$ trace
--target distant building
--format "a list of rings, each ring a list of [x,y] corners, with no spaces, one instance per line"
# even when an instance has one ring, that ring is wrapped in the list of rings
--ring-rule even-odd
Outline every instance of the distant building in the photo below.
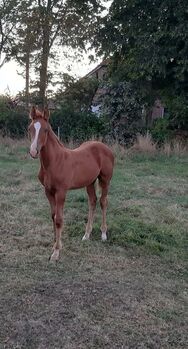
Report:
[[[91,77],[95,78],[100,82],[105,81],[107,77],[107,73],[109,62],[110,64],[110,59],[105,59],[107,60],[104,60],[85,76],[85,78]],[[151,125],[156,119],[163,118],[164,116],[164,106],[159,98],[157,98],[154,103],[154,104],[149,113],[147,116],[147,121],[148,125]],[[92,112],[98,114],[99,116],[100,112],[101,101],[103,97],[108,91],[108,89],[104,86],[98,88],[93,98],[91,108]]]
[[[156,99],[154,103],[154,105],[152,109],[152,111],[151,118],[153,122],[156,119],[165,117],[164,116],[164,106],[160,100],[161,99]]]
[[[86,77],[92,77],[97,79],[98,80],[105,80],[105,79],[107,75],[107,68],[109,63],[109,59],[105,59],[107,60],[104,60],[95,68],[84,77],[88,78]]]
[[[88,77],[95,78],[100,82],[105,81],[105,80],[107,77],[107,70],[109,62],[109,59],[105,59],[107,60],[102,61],[99,65],[86,75],[85,78],[90,78]],[[102,97],[107,93],[107,88],[105,87],[98,87],[94,96],[92,102],[91,108],[92,112],[98,115],[100,114],[100,110],[101,102]]]

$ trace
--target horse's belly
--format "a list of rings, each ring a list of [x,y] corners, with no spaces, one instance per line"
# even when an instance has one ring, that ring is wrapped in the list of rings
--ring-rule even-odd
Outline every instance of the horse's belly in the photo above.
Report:
[[[98,168],[99,167],[92,168],[92,166],[86,168],[85,166],[81,167],[75,171],[71,182],[70,189],[76,189],[89,186],[91,184],[95,181],[98,176],[100,171]]]

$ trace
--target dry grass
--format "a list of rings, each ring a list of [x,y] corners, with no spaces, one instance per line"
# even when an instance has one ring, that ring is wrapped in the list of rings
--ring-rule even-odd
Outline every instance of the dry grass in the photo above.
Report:
[[[128,149],[125,147],[116,142],[117,143],[114,143],[111,147],[112,150],[116,158],[122,160],[128,155]]]
[[[145,136],[141,135],[138,135],[136,140],[134,144],[131,149],[133,153],[134,152],[138,152],[148,154],[156,154],[157,152],[157,145],[152,139],[151,135],[148,132]]]
[[[0,135],[0,146],[4,148],[4,152],[10,154],[15,154],[21,148],[27,148],[29,145],[29,141],[26,137],[21,139],[13,139],[9,137],[4,137]]]
[[[164,155],[168,157],[172,156],[183,157],[187,155],[188,155],[188,145],[182,142],[177,140],[173,140],[170,142],[166,142],[162,145],[159,147],[157,143],[153,141],[151,136],[148,132],[145,136],[143,135],[138,135],[134,144],[130,147],[126,147],[121,145],[117,143],[114,143],[111,147],[114,154],[117,160],[123,160],[128,157],[132,157],[134,155],[140,154],[150,156],[157,156]]]
[[[166,142],[161,148],[161,153],[167,155],[168,157],[173,155],[180,156],[184,156],[188,154],[188,146],[181,142],[176,140],[175,140],[171,142]]]
[[[155,155],[158,153],[157,144],[153,142],[153,141],[150,134],[148,133],[146,136],[140,135],[137,136],[136,140],[133,145],[134,146],[128,147],[123,146],[116,142],[111,147],[114,154],[117,160],[122,160],[126,158],[127,157],[131,157],[135,154],[142,154]]]
[[[188,145],[182,142],[177,140],[173,140],[170,142],[166,142],[160,147],[158,147],[156,142],[153,141],[151,136],[148,132],[146,135],[138,135],[135,142],[133,146],[129,147],[123,146],[116,142],[111,146],[113,152],[117,160],[122,160],[129,156],[131,156],[135,154],[158,155],[162,154],[168,157],[175,155],[179,157],[188,155]],[[4,137],[0,136],[0,143],[4,148],[5,153],[11,154],[15,154],[21,147],[23,150],[28,149],[29,145],[29,141],[26,137],[21,139],[15,140],[9,137]],[[66,145],[68,148],[73,149],[79,146],[79,143],[75,143],[72,139]],[[100,139],[96,139],[94,138],[90,140],[94,140],[103,141]]]

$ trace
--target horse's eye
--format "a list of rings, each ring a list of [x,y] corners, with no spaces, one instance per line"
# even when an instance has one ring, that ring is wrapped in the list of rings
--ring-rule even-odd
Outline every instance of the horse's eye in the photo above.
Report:
[[[46,134],[48,132],[48,128],[46,128],[44,130]]]

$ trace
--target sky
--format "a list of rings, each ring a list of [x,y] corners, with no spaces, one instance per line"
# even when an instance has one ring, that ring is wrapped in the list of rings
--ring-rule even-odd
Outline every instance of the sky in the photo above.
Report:
[[[12,61],[7,63],[1,68],[0,69],[0,94],[9,94],[12,96],[16,95],[18,92],[24,89],[24,79],[20,76],[17,73],[18,69],[18,65],[14,62]]]
[[[21,70],[17,63],[15,61],[11,61],[5,64],[4,64],[2,68],[0,68],[0,94],[8,94],[13,97],[20,91],[23,91],[25,84],[24,78],[18,74]],[[81,77],[85,75],[99,64],[101,60],[98,60],[94,63],[90,63],[88,58],[85,55],[82,62],[72,62],[72,67],[71,71],[68,72],[69,74],[74,76]],[[62,61],[59,65],[59,70],[63,72],[67,72],[66,65],[67,67],[67,63],[66,61]]]
[[[11,61],[5,64],[0,69],[0,94],[7,94],[13,97],[20,91],[23,91],[25,84],[24,78],[19,74],[21,71],[19,65],[15,61]],[[93,69],[100,63],[102,59],[98,59],[95,63],[91,63],[87,57],[88,56],[84,54],[82,62],[74,62],[76,61],[71,62],[72,67],[71,71],[67,71],[66,67],[70,63],[64,59],[60,62],[59,67],[59,71],[63,72],[67,72],[71,75],[78,77],[82,77],[84,76]],[[111,5],[112,0],[105,0],[104,4],[106,8],[105,13]],[[94,52],[90,52],[91,55]]]

